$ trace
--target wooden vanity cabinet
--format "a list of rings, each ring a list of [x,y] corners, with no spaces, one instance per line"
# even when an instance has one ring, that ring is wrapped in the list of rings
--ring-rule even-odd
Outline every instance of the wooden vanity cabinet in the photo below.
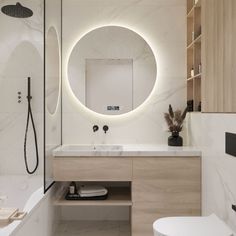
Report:
[[[201,214],[201,176],[200,163],[201,159],[198,157],[160,157],[154,158],[139,158],[133,159],[133,169],[132,192],[132,200],[133,204],[132,209],[132,236],[153,236],[152,223],[159,218],[169,216],[196,216]]]
[[[53,167],[53,172],[54,180],[59,181],[132,181],[132,159],[119,157],[120,158],[106,157],[58,157],[54,158]]]
[[[63,196],[55,200],[55,204],[61,206],[75,205],[106,206],[126,206],[131,207],[131,218],[132,236],[153,236],[153,231],[152,226],[153,222],[159,218],[169,216],[197,216],[201,214],[201,157],[55,157],[53,165],[54,181],[101,181],[112,182],[116,181],[125,182],[129,182],[131,187],[118,194],[115,192],[111,194],[110,199],[103,201],[84,202],[70,201],[66,201]],[[131,194],[128,193],[131,189]]]

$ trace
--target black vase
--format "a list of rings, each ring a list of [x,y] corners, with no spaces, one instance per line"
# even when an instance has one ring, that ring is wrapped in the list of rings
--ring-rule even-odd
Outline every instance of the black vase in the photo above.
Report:
[[[178,132],[173,132],[171,136],[169,136],[168,141],[168,145],[171,146],[183,146],[183,139],[181,136],[180,137]]]

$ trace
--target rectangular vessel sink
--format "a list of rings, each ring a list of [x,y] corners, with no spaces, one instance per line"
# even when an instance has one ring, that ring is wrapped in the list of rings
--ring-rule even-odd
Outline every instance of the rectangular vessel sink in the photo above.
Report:
[[[109,145],[103,144],[105,145],[100,144],[96,145],[91,145],[87,144],[89,145],[64,145],[60,147],[59,147],[53,151],[54,156],[81,156],[86,155],[86,156],[90,154],[93,155],[100,155],[104,153],[110,152],[114,152],[118,153],[122,151],[123,150],[123,146],[121,145]]]

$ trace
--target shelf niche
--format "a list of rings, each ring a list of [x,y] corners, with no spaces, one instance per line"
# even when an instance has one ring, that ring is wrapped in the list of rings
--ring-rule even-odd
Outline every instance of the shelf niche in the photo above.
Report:
[[[54,201],[54,205],[59,206],[132,206],[131,191],[130,183],[126,183],[127,186],[107,186],[103,184],[98,184],[104,186],[108,189],[108,196],[106,200],[66,200],[65,197],[68,191],[69,185],[68,183],[65,187],[65,190],[57,194],[57,196]]]
[[[202,62],[202,38],[201,15],[201,0],[187,0],[187,99],[188,103],[192,100],[192,108],[191,105],[189,111],[201,111],[201,94]]]

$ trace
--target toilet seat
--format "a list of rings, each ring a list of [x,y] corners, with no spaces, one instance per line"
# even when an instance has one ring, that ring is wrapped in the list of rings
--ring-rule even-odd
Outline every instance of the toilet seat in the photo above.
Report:
[[[154,233],[155,236],[214,236],[236,236],[232,230],[221,220],[215,215],[213,214],[207,217],[172,217],[162,218],[155,221],[153,225]]]

